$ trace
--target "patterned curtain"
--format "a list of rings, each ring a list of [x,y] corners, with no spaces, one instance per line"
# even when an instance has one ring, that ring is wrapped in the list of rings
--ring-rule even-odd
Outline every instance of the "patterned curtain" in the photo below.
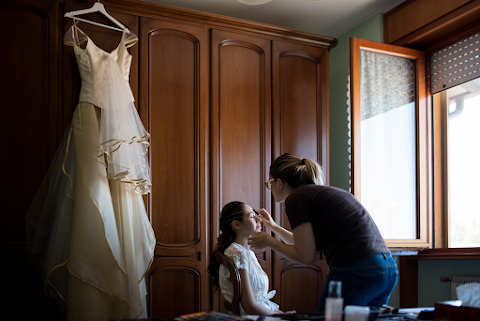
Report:
[[[361,64],[361,121],[377,115],[405,105],[413,101],[415,84],[414,79],[414,62],[410,59],[367,51],[361,50],[360,54]]]

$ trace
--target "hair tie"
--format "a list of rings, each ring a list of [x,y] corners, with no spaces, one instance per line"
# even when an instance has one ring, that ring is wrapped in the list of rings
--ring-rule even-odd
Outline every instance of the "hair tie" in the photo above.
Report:
[[[301,165],[306,165],[304,157],[301,162]]]

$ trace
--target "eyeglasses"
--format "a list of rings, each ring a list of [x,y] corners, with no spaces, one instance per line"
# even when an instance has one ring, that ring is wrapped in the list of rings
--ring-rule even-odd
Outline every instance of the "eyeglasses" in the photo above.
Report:
[[[265,187],[270,190],[271,190],[271,183],[277,179],[273,178],[271,179],[270,179],[266,181],[265,182]]]

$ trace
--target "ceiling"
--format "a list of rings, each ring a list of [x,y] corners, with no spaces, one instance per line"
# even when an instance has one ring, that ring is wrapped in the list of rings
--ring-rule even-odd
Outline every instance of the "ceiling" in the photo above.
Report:
[[[189,9],[269,24],[278,26],[337,38],[366,20],[378,13],[385,13],[406,0],[275,0],[259,5],[246,5],[236,0],[144,0],[149,2]],[[247,2],[253,0],[241,0]]]

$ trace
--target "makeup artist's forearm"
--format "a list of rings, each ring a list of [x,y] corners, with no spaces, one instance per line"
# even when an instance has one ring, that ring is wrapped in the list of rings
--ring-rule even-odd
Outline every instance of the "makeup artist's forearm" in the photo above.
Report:
[[[279,225],[276,225],[272,230],[281,240],[287,244],[292,245],[294,244],[294,240],[293,233],[287,230]]]
[[[285,244],[278,240],[272,237],[271,236],[268,246],[275,251],[280,253],[288,259],[295,262],[302,264],[311,265],[315,261],[311,259],[306,256],[305,255],[298,252],[294,245]]]

